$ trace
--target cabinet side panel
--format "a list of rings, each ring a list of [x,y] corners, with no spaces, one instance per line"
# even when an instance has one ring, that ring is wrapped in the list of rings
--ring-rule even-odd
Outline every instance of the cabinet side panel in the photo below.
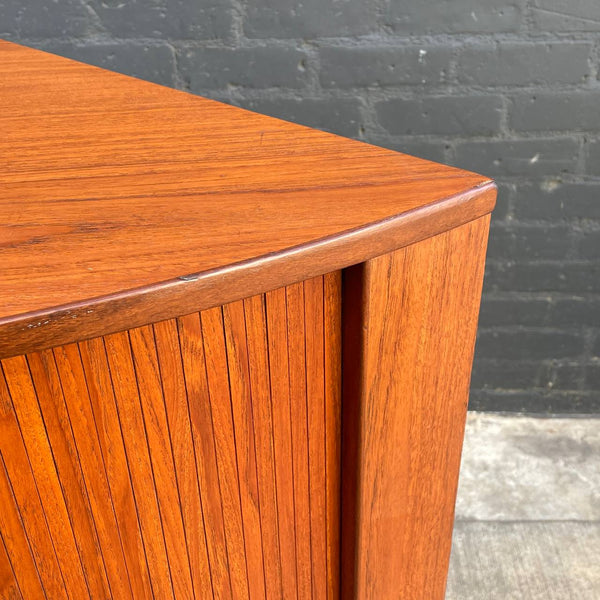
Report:
[[[0,376],[0,596],[8,598],[109,598],[203,600],[337,599],[339,584],[341,329],[341,273],[336,272],[223,306],[81,342],[2,360]]]
[[[489,216],[352,268],[345,273],[345,319],[344,464],[344,508],[342,597],[366,599],[397,598],[408,600],[443,599],[450,551],[455,499],[482,281]]]

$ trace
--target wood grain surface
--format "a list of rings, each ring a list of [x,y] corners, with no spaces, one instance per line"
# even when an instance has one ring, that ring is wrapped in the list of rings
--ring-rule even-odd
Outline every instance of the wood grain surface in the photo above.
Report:
[[[443,600],[451,545],[454,508],[485,255],[489,217],[484,218],[345,271],[344,308],[344,343],[343,466],[342,599],[376,600],[398,598],[405,600]]]
[[[0,41],[0,580],[0,598],[223,599],[443,599],[450,546],[454,503],[490,212],[495,202],[495,185],[485,177],[295,125],[6,42]]]
[[[259,599],[338,598],[339,571],[341,339],[341,274],[337,272],[217,308],[73,344],[0,361],[0,598],[46,598],[191,599]]]
[[[13,44],[0,41],[0,215],[0,356],[20,354],[131,328],[237,300],[357,263],[472,220],[492,210],[494,199],[492,184],[484,177],[285,122]]]

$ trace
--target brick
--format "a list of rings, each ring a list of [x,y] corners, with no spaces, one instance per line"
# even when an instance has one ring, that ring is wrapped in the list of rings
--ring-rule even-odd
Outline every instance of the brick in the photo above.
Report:
[[[586,232],[578,245],[578,256],[581,258],[593,260],[600,260],[600,231]],[[599,325],[600,323],[600,313],[599,315]]]
[[[571,391],[530,389],[525,391],[487,390],[473,390],[470,395],[469,410],[504,412],[521,412],[543,414],[586,414],[600,411],[600,397],[597,393],[584,391]]]
[[[600,92],[587,92],[577,91],[566,93],[553,92],[549,93],[533,93],[521,95],[514,98],[511,106],[509,124],[513,129],[521,131],[546,131],[550,130],[563,131],[567,130],[578,131],[600,131]]]
[[[550,312],[552,307],[550,298],[534,298],[510,297],[496,298],[484,295],[481,305],[479,323],[480,327],[491,327],[520,325],[532,327],[541,326],[548,324]]]
[[[584,365],[572,364],[558,364],[554,361],[505,360],[484,359],[476,355],[473,367],[471,386],[472,390],[530,390],[534,389],[543,390],[579,390],[584,389]]]
[[[510,258],[514,256],[515,238],[514,231],[501,227],[495,227],[490,229],[487,251],[487,259],[495,259]]]
[[[590,297],[556,298],[550,295],[539,298],[508,291],[500,297],[489,294],[484,294],[481,305],[479,323],[481,328],[516,326],[539,327],[545,326],[562,327],[573,329],[593,326],[600,327],[600,298]]]
[[[589,43],[571,42],[541,42],[537,43],[521,42],[502,42],[497,45],[479,45],[468,47],[461,51],[458,60],[458,78],[461,83],[480,86],[505,86],[559,83],[581,83],[589,73],[588,61],[592,47]]]
[[[600,5],[594,0],[535,0],[531,8],[534,30],[548,32],[562,31],[600,31]]]
[[[536,225],[538,226],[519,226],[514,228],[515,237],[514,258],[527,260],[538,259],[566,259],[571,246],[572,231],[570,227],[564,226]]]
[[[600,327],[600,298],[580,297],[572,298],[560,298],[553,301],[550,307],[549,322],[557,326],[567,326],[572,328],[593,326]]]
[[[581,336],[570,332],[560,331],[523,330],[518,327],[511,331],[496,331],[485,330],[481,331],[478,337],[476,348],[479,357],[489,359],[532,360],[546,359],[577,358],[584,352],[584,341]]]
[[[516,218],[521,219],[551,220],[577,218],[600,219],[600,184],[589,184],[582,182],[566,184],[555,180],[539,183],[520,184],[514,211]]]
[[[45,45],[45,49],[60,55],[97,66],[171,87],[175,85],[175,57],[173,49],[165,44],[150,45],[125,42],[96,45],[84,45],[55,42]]]
[[[585,383],[586,389],[593,391],[600,391],[600,365],[590,365],[585,367]]]
[[[497,195],[496,204],[492,216],[492,224],[495,224],[504,220],[505,220],[509,212],[509,207],[511,200],[514,195],[514,185],[501,182],[496,182],[497,188]]]
[[[530,260],[535,259],[566,259],[572,244],[571,227],[562,226],[538,225],[527,226],[519,225],[500,225],[491,228],[488,245],[488,257],[494,259]]]
[[[537,175],[549,175],[558,176],[562,173],[571,173],[576,170],[579,151],[579,142],[575,139],[568,137],[551,137],[553,138],[512,140],[468,141],[457,143],[455,165],[459,167],[475,171],[491,176],[514,175],[524,175],[529,177]]]
[[[579,390],[583,388],[584,384],[584,369],[582,365],[560,365],[551,364],[542,366],[539,377],[539,387],[555,390]]]
[[[389,133],[407,135],[416,134],[465,135],[492,135],[500,130],[502,99],[497,96],[443,96],[439,97],[420,97],[416,99],[393,99],[380,102],[375,105],[375,111],[379,122]]]
[[[407,154],[435,162],[441,163],[445,162],[445,154],[446,144],[442,141],[424,141],[405,138],[401,141],[390,141],[374,136],[366,140],[371,143]]]
[[[495,291],[553,292],[561,292],[570,294],[587,293],[600,293],[600,263],[576,263],[563,261],[549,264],[523,263],[500,264],[488,263],[486,270],[488,280],[487,284],[490,292]]]
[[[244,33],[250,38],[301,38],[334,37],[365,34],[375,30],[377,22],[377,14],[374,0],[305,0],[300,3],[293,0],[261,0],[263,1],[246,3],[246,10],[244,24]]]
[[[206,39],[226,37],[230,33],[232,25],[232,6],[230,0],[210,0],[206,2],[195,2],[191,0],[155,0],[144,4],[142,8],[137,2],[124,2],[120,0],[90,0],[85,3],[96,16],[104,31],[114,36],[123,37],[144,37],[168,39]]]
[[[539,362],[525,361],[502,361],[483,359],[476,355],[473,367],[471,382],[471,389],[524,389],[536,387],[539,379],[539,374],[541,367]]]
[[[407,84],[424,85],[435,85],[446,81],[451,55],[451,49],[422,45],[417,46],[385,47],[323,47],[319,49],[320,61],[320,81],[322,86],[326,88],[376,87]]]
[[[242,103],[244,107],[254,111],[315,128],[324,130],[349,137],[358,137],[361,119],[358,101],[354,100],[324,99],[270,99],[268,100],[247,100]]]
[[[586,173],[593,175],[600,175],[600,140],[597,140],[589,144],[586,163]]]
[[[99,32],[92,13],[87,9],[85,3],[78,0],[62,0],[58,2],[23,2],[8,0],[0,0],[0,34],[7,39],[47,38],[90,35]]]
[[[293,48],[269,47],[255,47],[253,48],[195,48],[184,50],[181,55],[179,65],[182,76],[193,92],[201,92],[205,90],[225,88],[229,85],[257,88],[281,87],[298,88],[305,84],[306,79],[302,63],[306,58],[305,54]]]
[[[395,31],[405,34],[514,32],[521,28],[525,4],[525,0],[440,0],[436,2],[416,2],[409,0],[395,0],[388,4],[388,9],[384,16],[384,23]]]

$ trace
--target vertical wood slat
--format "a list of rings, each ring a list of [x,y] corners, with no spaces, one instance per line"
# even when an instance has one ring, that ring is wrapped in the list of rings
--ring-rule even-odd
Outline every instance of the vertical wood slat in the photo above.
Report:
[[[10,429],[1,431],[2,451],[8,476],[31,542],[35,552],[40,575],[48,579],[44,582],[58,598],[69,597],[69,583],[85,596],[86,588],[78,576],[81,572],[71,543],[70,523],[66,511],[60,504],[62,494],[57,483],[53,460],[37,411],[38,407],[37,401],[25,379],[30,375],[23,355],[2,361],[5,383],[4,392],[9,396],[11,405],[2,422]],[[64,576],[69,567],[74,569],[69,580]]]
[[[308,441],[307,384],[305,337],[304,284],[300,282],[286,288],[288,330],[290,393],[291,411],[294,416],[292,420],[292,444],[294,475],[294,499],[296,534],[296,546],[298,598],[311,598],[312,592],[311,520],[305,516],[310,514],[309,462]]]
[[[312,594],[314,598],[327,598],[327,544],[326,517],[327,511],[326,500],[325,415],[325,392],[323,350],[324,352],[324,300],[323,277],[304,281],[307,391],[309,467],[310,518],[312,566],[313,575],[312,580],[313,585]]]
[[[38,589],[36,584],[39,577],[40,589],[53,598],[67,598],[66,591],[47,526],[46,519],[31,470],[4,376],[1,376],[0,381],[0,453],[3,468],[0,472],[0,497],[2,501],[2,509],[0,515],[3,539],[12,558],[12,564],[19,565],[17,579],[23,589]]]
[[[0,382],[0,586],[4,598],[149,598],[248,600],[338,598],[338,561],[341,323],[340,273],[333,274],[183,317],[3,361]]]
[[[0,529],[4,548],[14,571],[14,577],[19,589],[26,598],[44,598],[45,594],[42,581],[38,572],[38,566],[35,561],[33,552],[11,488],[4,462],[0,454],[0,507]],[[0,378],[0,388],[4,379]],[[0,403],[4,401],[0,393]]]
[[[265,299],[261,295],[244,300],[245,315],[248,339],[249,369],[254,429],[256,442],[257,472],[265,570],[265,582],[267,598],[283,597],[282,585],[275,473],[272,414],[270,405],[271,399],[268,346],[266,328]]]
[[[97,432],[113,503],[117,525],[120,535],[125,562],[134,598],[152,598],[152,591],[145,549],[141,534],[137,508],[133,490],[115,397],[113,389],[104,340],[99,338],[78,343]]]
[[[226,600],[232,598],[231,593],[222,506],[217,467],[217,463],[204,351],[203,334],[199,314],[191,314],[178,319],[178,325],[186,387],[190,411],[190,418],[196,456],[197,477],[200,488],[205,528],[205,534],[214,598]]]
[[[0,537],[0,598],[7,600],[22,600],[22,595],[17,582],[14,571],[12,566],[2,537]]]
[[[340,590],[340,528],[341,516],[340,512],[341,486],[340,468],[341,462],[342,427],[342,365],[341,356],[337,349],[342,347],[342,314],[340,309],[342,301],[342,272],[336,272],[324,277],[324,321],[325,417],[325,454],[326,494],[327,586],[327,598],[339,598]]]
[[[167,418],[153,330],[150,325],[130,330],[129,334],[146,437],[148,445],[154,488],[157,498],[162,526],[162,532],[167,553],[173,593],[176,598],[183,597],[193,590],[183,519]]]
[[[243,300],[223,306],[223,314],[226,343],[229,379],[234,426],[239,480],[239,486],[245,547],[249,595],[252,600],[265,598],[265,567],[263,553],[256,457],[256,450],[250,388],[246,326]]]
[[[290,394],[286,292],[283,288],[265,294],[267,343],[268,348],[271,395],[270,403],[273,428],[273,444],[275,468],[275,484],[277,503],[277,516],[282,584],[282,598],[297,598],[296,543],[294,501],[294,468],[292,452]]]
[[[72,527],[72,517],[69,513],[65,500],[62,484],[57,471],[55,458],[50,445],[26,358],[22,355],[3,361],[4,372],[21,432],[27,431],[29,435],[23,435],[23,439],[46,517],[48,526],[67,591],[71,595],[84,597],[90,593]]]
[[[455,498],[482,281],[489,215],[462,226],[346,271],[345,292],[349,298],[362,299],[345,318],[344,369],[346,374],[344,397],[343,521],[342,554],[342,598],[363,600],[393,598],[441,600],[444,596],[451,541]]]
[[[124,559],[121,536],[117,528],[112,497],[108,483],[97,433],[97,427],[89,397],[88,389],[79,351],[76,343],[67,346],[59,347],[50,352],[49,361],[54,360],[75,441],[78,457],[91,506],[95,528],[98,533],[103,561],[106,568],[111,594],[125,598],[132,598],[129,579]]]
[[[147,436],[143,417],[130,342],[128,332],[109,335],[105,337],[108,362],[124,443],[134,494],[137,504],[137,512],[145,548],[148,568],[150,575],[153,595],[167,599],[174,597],[160,513],[149,452]]]
[[[97,468],[97,461],[81,461],[63,391],[52,351],[45,351],[28,356],[27,360],[59,475],[75,536],[79,549],[91,596],[106,597],[111,594],[111,587],[107,578],[105,559],[108,563],[111,576],[114,572],[109,567],[115,567],[118,574],[118,562],[100,551],[101,546],[96,525],[90,517],[92,510],[92,504],[102,512],[106,504],[106,491],[104,487],[98,495],[98,489],[86,484],[82,465],[89,476],[91,470],[92,478],[99,477],[101,472]],[[84,443],[94,438],[87,429],[91,421],[75,422],[75,431],[84,430]],[[68,395],[83,403],[83,396],[78,395],[76,389],[68,388],[68,380],[65,385]],[[104,550],[110,550],[113,540],[102,537]],[[112,588],[114,593],[123,589],[114,580]],[[100,529],[101,534],[111,530]],[[126,576],[124,582],[128,591]]]
[[[163,390],[176,471],[179,494],[193,585],[194,597],[200,600],[211,596],[211,584],[204,528],[204,522],[198,480],[195,475],[197,467],[190,420],[190,416],[176,320],[170,320],[154,324],[154,330],[160,368],[160,377]]]
[[[201,317],[212,420],[222,504],[231,587],[233,598],[238,599],[248,598],[248,589],[246,561],[237,465],[235,438],[229,386],[223,319],[221,307],[201,312]]]

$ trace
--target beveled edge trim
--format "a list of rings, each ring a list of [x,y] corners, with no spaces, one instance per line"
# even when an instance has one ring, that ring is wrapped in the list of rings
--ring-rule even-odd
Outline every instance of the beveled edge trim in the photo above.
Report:
[[[353,265],[444,232],[490,213],[495,206],[496,184],[489,180],[469,190],[392,217],[315,241],[223,267],[105,296],[0,319],[0,358],[10,357],[100,336],[222,305]]]

